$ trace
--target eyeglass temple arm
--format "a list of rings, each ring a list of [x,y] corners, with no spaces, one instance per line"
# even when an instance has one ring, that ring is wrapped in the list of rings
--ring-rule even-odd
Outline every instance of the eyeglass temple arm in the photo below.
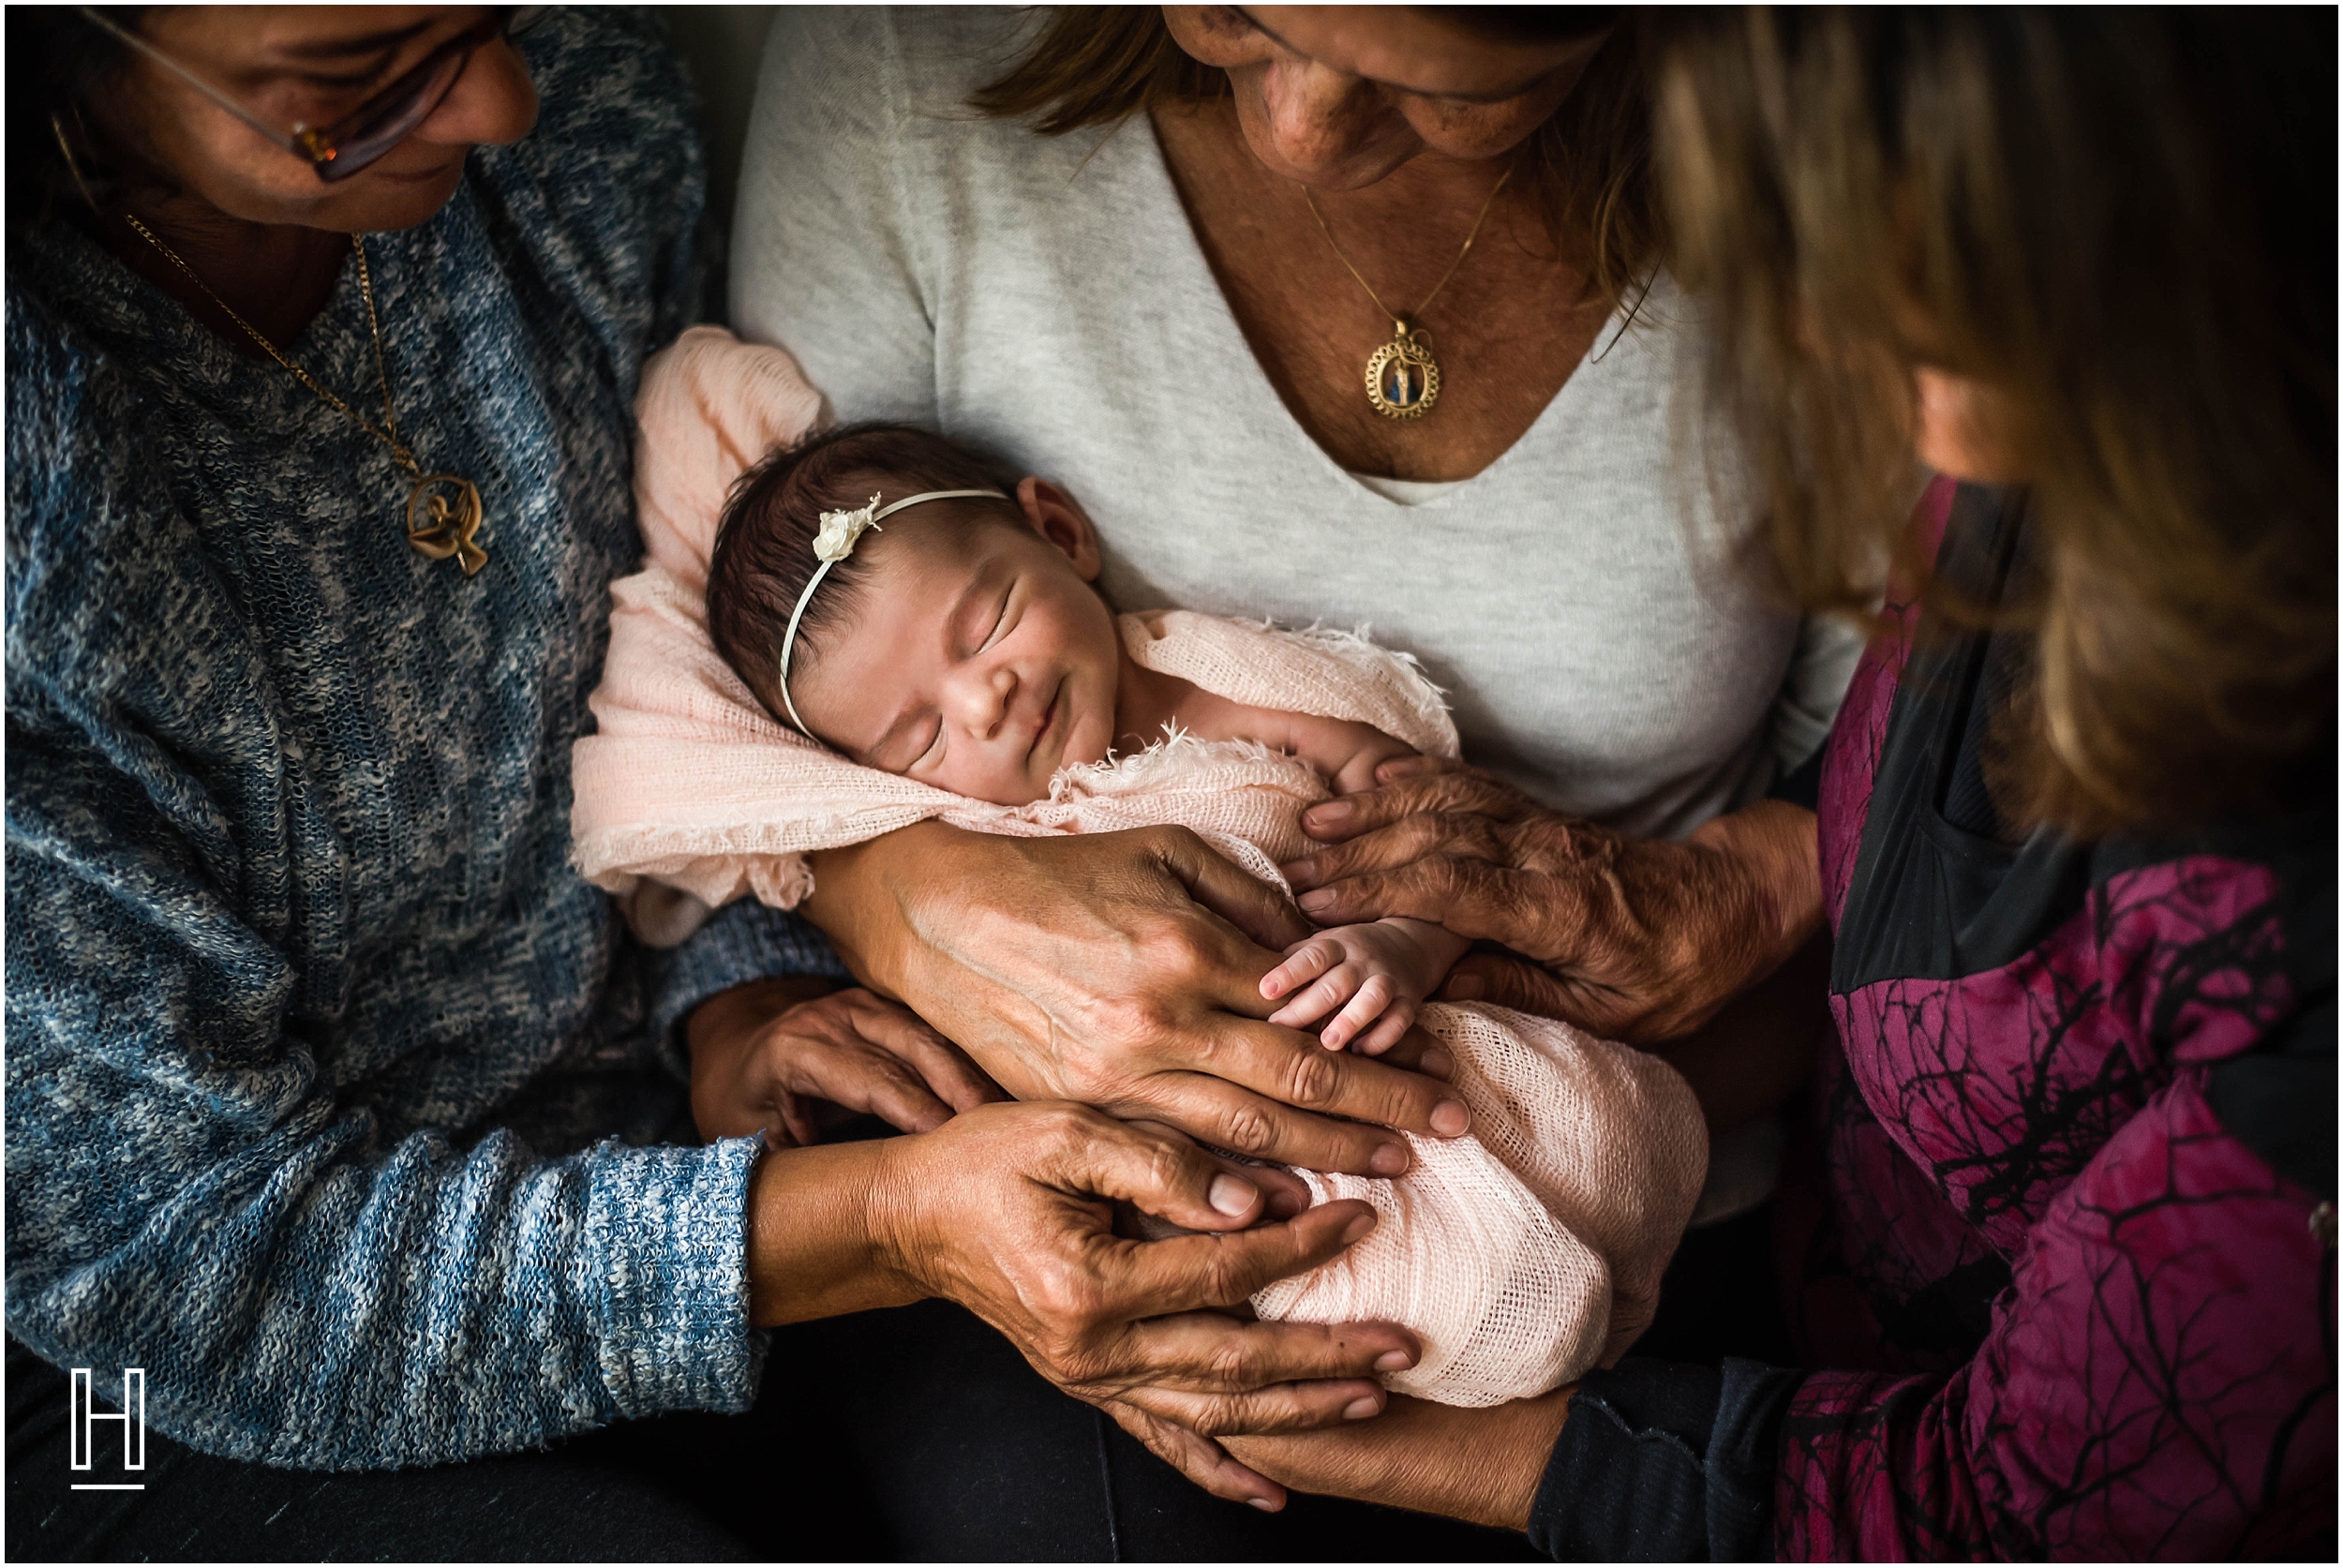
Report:
[[[140,37],[124,28],[90,6],[75,7],[92,23],[187,82],[207,98],[276,144],[307,159],[316,157],[304,143],[299,133],[308,127],[299,127],[291,134],[262,120]]]

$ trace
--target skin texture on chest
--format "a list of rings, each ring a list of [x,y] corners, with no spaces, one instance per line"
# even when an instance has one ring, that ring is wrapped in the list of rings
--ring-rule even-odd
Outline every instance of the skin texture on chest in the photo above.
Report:
[[[1351,470],[1417,481],[1464,480],[1485,469],[1527,432],[1584,359],[1609,313],[1609,300],[1584,300],[1585,274],[1562,259],[1530,200],[1510,187],[1499,194],[1470,251],[1419,321],[1441,371],[1438,401],[1422,417],[1399,421],[1376,412],[1365,391],[1368,357],[1393,336],[1393,326],[1321,233],[1299,186],[1270,172],[1247,150],[1232,107],[1223,100],[1155,113],[1156,134],[1201,248],[1261,366],[1299,425],[1336,462]],[[1393,310],[1413,314],[1448,270],[1506,164],[1502,158],[1467,163],[1425,153],[1365,189],[1320,195],[1320,207],[1336,243]],[[1530,320],[1549,330],[1522,332]]]

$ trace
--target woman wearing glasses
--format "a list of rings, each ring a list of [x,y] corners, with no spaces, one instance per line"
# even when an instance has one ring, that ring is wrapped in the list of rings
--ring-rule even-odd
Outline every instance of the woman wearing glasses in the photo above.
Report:
[[[566,865],[569,755],[602,655],[608,580],[639,552],[629,499],[630,407],[642,357],[697,314],[701,171],[685,93],[655,28],[622,13],[566,14],[527,33],[500,8],[12,10],[8,23],[7,1254],[12,1555],[435,1556],[731,1556],[740,1542],[644,1475],[663,1458],[704,1491],[724,1485],[723,1459],[820,1486],[823,1456],[713,1430],[323,1486],[271,1467],[364,1471],[513,1453],[636,1415],[749,1406],[763,1359],[753,1327],[940,1293],[977,1307],[1061,1380],[1175,1424],[1260,1431],[1380,1411],[1373,1366],[1412,1350],[1395,1330],[1336,1335],[1162,1315],[1322,1261],[1362,1222],[1354,1205],[1251,1231],[1218,1257],[1153,1243],[1145,1292],[1098,1264],[1101,1219],[1065,1191],[1107,1190],[1207,1231],[1245,1226],[1273,1196],[1157,1136],[1049,1106],[975,1106],[997,1092],[908,1015],[857,992],[814,999],[838,966],[805,928],[751,906],[654,962]],[[694,1086],[784,1141],[801,1092],[874,1113],[926,1137],[772,1154],[754,1137],[689,1148],[679,1038],[731,1070]],[[101,1399],[142,1388],[146,1463],[134,1472],[59,1426],[85,1413],[43,1363],[92,1369]]]

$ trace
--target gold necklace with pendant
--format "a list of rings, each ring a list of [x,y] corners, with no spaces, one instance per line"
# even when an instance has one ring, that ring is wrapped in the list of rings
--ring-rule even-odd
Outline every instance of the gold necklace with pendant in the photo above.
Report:
[[[1429,335],[1416,323],[1465,261],[1498,195],[1514,172],[1510,165],[1490,191],[1451,266],[1412,314],[1394,313],[1340,249],[1306,186],[1303,187],[1306,202],[1337,259],[1366,292],[1379,310],[1394,321],[1394,336],[1371,354],[1364,370],[1366,396],[1377,412],[1388,418],[1401,420],[1420,418],[1435,405],[1440,389],[1440,370],[1433,354]]]
[[[395,461],[413,478],[405,515],[410,545],[430,560],[455,559],[468,577],[485,566],[487,555],[476,540],[483,517],[478,487],[470,480],[450,472],[425,472],[412,453],[399,439],[366,258],[361,234],[350,235],[356,257],[383,396],[387,434],[288,358],[214,291],[175,251],[159,240],[135,215],[124,214],[127,225],[166,258],[267,353],[325,402],[337,409],[389,448]]]

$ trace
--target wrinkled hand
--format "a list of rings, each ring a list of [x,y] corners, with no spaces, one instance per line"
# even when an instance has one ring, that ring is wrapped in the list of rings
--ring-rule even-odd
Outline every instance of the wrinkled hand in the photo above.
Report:
[[[1570,1387],[1542,1396],[1485,1409],[1465,1409],[1394,1396],[1383,1416],[1362,1426],[1231,1440],[1228,1448],[1251,1469],[1299,1491],[1356,1499],[1517,1531],[1526,1530],[1537,1489],[1566,1417]]]
[[[1561,815],[1485,774],[1425,758],[1383,765],[1379,788],[1310,808],[1302,826],[1327,846],[1284,868],[1305,911],[1323,924],[1347,924],[1395,915],[1438,922],[1461,936],[1499,943],[1536,963],[1477,953],[1457,964],[1440,994],[1451,1000],[1490,1000],[1571,1021],[1606,1037],[1642,1043],[1677,1037],[1702,1023],[1740,989],[1770,973],[1820,926],[1821,902],[1813,814],[1781,802],[1762,802],[1705,825],[1683,843],[1634,838]]]
[[[914,1280],[918,1292],[958,1300],[1008,1337],[1035,1367],[1067,1393],[1101,1407],[1153,1451],[1216,1495],[1277,1508],[1283,1490],[1227,1455],[1216,1437],[1293,1430],[1362,1420],[1381,1411],[1387,1397],[1372,1375],[1412,1365],[1419,1350],[1408,1332],[1394,1326],[1248,1322],[1228,1313],[1272,1281],[1317,1266],[1373,1229],[1374,1210],[1356,1200],[1318,1204],[1288,1221],[1255,1225],[1267,1207],[1266,1173],[1228,1165],[1169,1131],[1122,1123],[1083,1107],[1056,1103],[978,1107],[924,1137],[885,1141],[869,1201],[870,1231],[881,1266]],[[1113,1233],[1113,1200],[1198,1233],[1143,1242]]]
[[[1384,1063],[1325,1051],[1308,1035],[1269,1023],[1258,979],[1308,928],[1281,899],[1183,829],[1153,828],[1102,834],[1027,839],[973,833],[929,822],[815,859],[815,891],[805,907],[867,984],[903,998],[1020,1099],[1075,1099],[1127,1120],[1155,1120],[1227,1149],[1310,1169],[1388,1175],[1405,1171],[1410,1156],[1386,1127],[1454,1137],[1470,1130],[1470,1113],[1437,1080]]]
[[[790,978],[748,983],[714,996],[694,1012],[689,1026],[694,1118],[703,1138],[712,1140],[764,1131],[776,1142],[805,1145],[821,1142],[820,1106],[878,1115],[903,1132],[928,1131],[973,1106],[1006,1096],[953,1045],[906,1009],[858,988],[810,995],[829,982]]]

